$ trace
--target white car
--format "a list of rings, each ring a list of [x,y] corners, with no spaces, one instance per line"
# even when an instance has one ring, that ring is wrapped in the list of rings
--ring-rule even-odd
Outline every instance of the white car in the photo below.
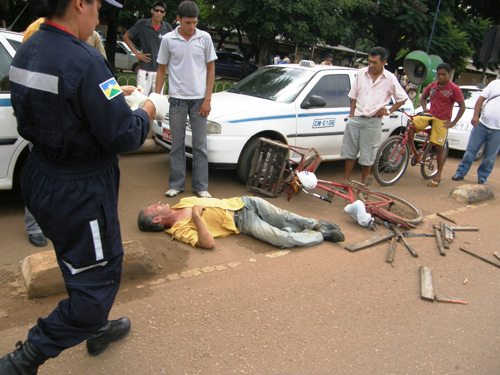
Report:
[[[467,147],[469,137],[473,127],[471,123],[471,120],[473,116],[475,103],[483,90],[475,86],[460,86],[461,89],[464,96],[466,109],[460,120],[458,122],[454,127],[449,129],[447,141],[449,149],[452,149],[461,151],[465,151]],[[459,105],[455,102],[452,115],[452,119],[455,117],[459,109]],[[484,149],[481,149],[477,156],[477,159],[481,158],[483,153]],[[423,109],[419,107],[415,112],[419,112]]]
[[[116,47],[115,58],[115,66],[117,70],[130,70],[136,72],[138,65],[138,59],[132,51],[124,41],[117,41]]]
[[[227,91],[213,94],[211,104],[212,110],[208,118],[208,159],[211,166],[222,168],[236,168],[238,176],[242,181],[247,181],[251,162],[259,137],[266,137],[296,146],[307,147],[314,147],[326,161],[341,159],[340,150],[350,105],[348,93],[358,69],[317,65],[310,61],[303,61],[299,64],[274,65],[263,67],[234,85]],[[169,150],[171,146],[171,136],[168,114],[164,122],[154,123],[155,139],[158,144]],[[383,133],[381,142],[391,135],[400,131],[403,125],[403,114],[396,112],[383,120]],[[187,157],[192,157],[192,135],[189,126],[185,137]],[[404,107],[405,111],[413,113],[413,104],[408,100]]]
[[[0,30],[0,190],[7,190],[12,189],[15,181],[20,177],[19,172],[28,152],[28,142],[21,137],[17,131],[17,123],[11,103],[10,93],[9,70],[12,59],[22,42],[22,34]]]

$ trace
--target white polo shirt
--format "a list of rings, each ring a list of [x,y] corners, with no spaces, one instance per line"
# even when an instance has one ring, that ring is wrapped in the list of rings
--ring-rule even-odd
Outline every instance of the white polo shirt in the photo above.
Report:
[[[389,104],[392,94],[396,102],[404,101],[409,97],[403,88],[402,88],[394,74],[384,69],[382,73],[374,82],[368,72],[368,67],[359,70],[353,84],[348,96],[352,99],[356,100],[355,116],[373,117],[379,109],[384,107]]]
[[[164,35],[161,42],[157,60],[158,64],[167,65],[167,70],[169,77],[169,96],[173,98],[182,99],[200,99],[205,97],[206,91],[207,69],[206,64],[217,59],[217,57],[210,34],[197,28],[194,35],[187,41],[178,31],[179,27],[174,30]]]

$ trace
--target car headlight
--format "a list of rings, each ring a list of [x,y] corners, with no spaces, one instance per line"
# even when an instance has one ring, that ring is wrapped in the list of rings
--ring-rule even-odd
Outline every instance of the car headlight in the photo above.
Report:
[[[459,121],[454,127],[454,129],[464,131],[470,131],[472,128],[472,124],[471,126],[470,122],[464,121]]]
[[[208,121],[207,124],[207,134],[220,134],[221,132],[221,126],[219,123],[212,121]]]

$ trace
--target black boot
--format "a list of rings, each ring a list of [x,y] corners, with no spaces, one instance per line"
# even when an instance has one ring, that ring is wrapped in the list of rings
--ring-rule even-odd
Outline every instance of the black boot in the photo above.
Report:
[[[321,233],[325,241],[338,242],[343,242],[345,238],[338,225],[326,221],[320,220],[314,228],[314,230]]]
[[[36,375],[40,365],[44,363],[47,358],[27,340],[23,343],[19,342],[16,345],[16,350],[8,354],[0,359],[0,375]]]
[[[325,229],[336,230],[340,231],[341,230],[339,226],[337,224],[324,220],[318,220],[318,224],[313,229],[319,231],[319,228]]]
[[[97,332],[87,339],[86,344],[88,354],[96,356],[102,353],[107,347],[111,343],[119,340],[127,336],[130,330],[131,326],[130,320],[126,317],[122,317],[122,318],[115,320],[108,321],[106,325],[100,328]]]

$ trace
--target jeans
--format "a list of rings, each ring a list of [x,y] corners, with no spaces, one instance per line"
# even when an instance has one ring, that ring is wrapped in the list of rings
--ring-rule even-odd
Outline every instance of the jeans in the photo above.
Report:
[[[36,220],[32,214],[26,206],[25,208],[25,226],[26,230],[29,235],[38,234],[43,234],[43,233]]]
[[[279,208],[269,203],[261,198],[244,196],[242,198],[245,206],[238,212],[238,216],[236,224],[240,232],[254,237],[277,247],[288,248],[298,246],[308,246],[318,244],[324,241],[321,233],[313,230],[314,226],[319,223],[316,219],[304,217]]]
[[[188,114],[192,135],[192,153],[193,157],[192,162],[192,190],[196,192],[208,190],[208,167],[207,144],[207,118],[199,114],[201,105],[204,99],[193,99],[193,100],[169,98],[170,106],[169,110],[170,122],[170,128],[172,135],[172,145],[170,155],[170,167],[169,188],[179,190],[184,190],[186,167],[185,144],[185,139],[187,120]]]
[[[478,177],[478,183],[485,183],[493,169],[496,158],[500,148],[500,130],[496,129],[490,129],[480,122],[479,122],[478,126],[473,129],[470,135],[465,153],[462,160],[458,166],[455,174],[462,177],[466,176],[480,149],[483,144],[485,145],[484,155],[477,171]]]

